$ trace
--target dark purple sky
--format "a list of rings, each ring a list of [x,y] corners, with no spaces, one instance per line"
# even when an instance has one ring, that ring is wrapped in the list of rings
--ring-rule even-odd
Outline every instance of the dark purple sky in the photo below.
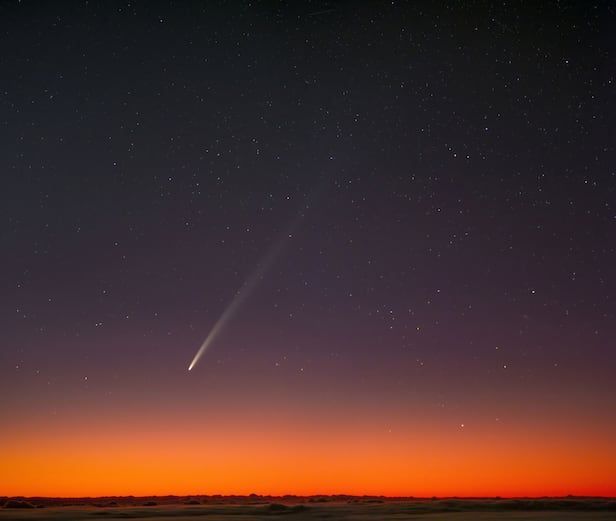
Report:
[[[339,425],[358,409],[365,421],[397,426],[441,424],[452,428],[498,421],[518,426],[543,421],[562,436],[561,421],[582,426],[584,441],[614,435],[616,208],[613,6],[604,2],[560,2],[543,6],[510,4],[494,7],[366,2],[249,3],[153,2],[7,2],[0,3],[0,168],[1,176],[0,416],[11,418],[14,436],[32,434],[33,417],[42,431],[59,420],[136,411],[183,412],[199,418],[228,409],[253,410],[261,405],[295,411]],[[185,370],[205,337],[266,252],[299,215],[303,216],[280,255],[192,372]]]

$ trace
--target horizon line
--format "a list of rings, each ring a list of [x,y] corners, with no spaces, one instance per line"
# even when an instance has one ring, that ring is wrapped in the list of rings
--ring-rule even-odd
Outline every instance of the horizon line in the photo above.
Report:
[[[503,500],[512,499],[616,499],[616,495],[579,495],[575,494],[555,495],[440,495],[424,496],[402,495],[370,494],[323,493],[303,494],[259,494],[255,493],[245,494],[221,494],[217,493],[175,494],[168,494],[134,495],[123,495],[113,494],[109,495],[63,496],[28,495],[8,495],[0,494],[0,498],[13,498],[62,499],[88,499],[111,498],[182,498],[191,497],[214,498],[329,498],[343,497],[348,498],[372,498],[426,500],[457,499],[463,500],[486,499],[499,499]]]

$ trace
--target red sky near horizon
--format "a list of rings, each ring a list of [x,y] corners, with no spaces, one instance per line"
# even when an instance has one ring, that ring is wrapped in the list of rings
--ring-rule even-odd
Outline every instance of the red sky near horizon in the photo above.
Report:
[[[454,425],[442,418],[380,426],[344,415],[340,420],[305,416],[292,411],[262,412],[255,410],[238,414],[229,412],[194,421],[185,411],[163,420],[155,415],[132,414],[103,417],[85,414],[80,419],[60,417],[52,424],[34,420],[4,428],[0,436],[0,492],[6,495],[73,497],[77,496],[197,494],[372,494],[396,496],[550,496],[575,495],[616,496],[616,451],[612,439],[599,432],[592,432],[568,422],[535,423],[517,427],[508,421]]]

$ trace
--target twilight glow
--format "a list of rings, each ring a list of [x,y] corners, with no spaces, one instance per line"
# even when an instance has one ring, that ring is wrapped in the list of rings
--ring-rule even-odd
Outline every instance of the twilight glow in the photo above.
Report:
[[[2,86],[0,90],[0,230],[2,239],[0,309],[0,497],[204,494],[373,494],[415,496],[616,496],[616,180],[613,6],[608,3],[572,2],[529,3],[425,2],[186,2],[0,2]]]

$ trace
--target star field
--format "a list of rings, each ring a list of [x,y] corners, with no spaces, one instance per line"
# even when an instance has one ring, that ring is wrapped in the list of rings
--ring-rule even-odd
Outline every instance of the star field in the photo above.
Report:
[[[609,442],[616,434],[613,409],[615,357],[616,176],[613,121],[615,96],[613,6],[603,2],[558,2],[545,5],[375,2],[220,3],[178,2],[22,2],[1,4],[0,96],[2,284],[0,299],[0,411],[13,419],[5,438],[14,456],[24,449],[15,441],[73,425],[111,428],[131,418],[151,426],[158,415],[188,432],[224,435],[231,422],[238,432],[267,431],[269,425],[309,425],[317,446],[328,446],[327,433],[352,441],[356,432],[373,434],[371,448],[422,447],[422,439],[448,447],[464,442],[476,458],[484,439],[512,457],[530,454],[548,438],[574,456],[561,477],[550,454],[532,460],[544,485],[479,477],[477,488],[460,492],[546,493],[615,493],[616,485],[601,474],[616,458]],[[298,223],[254,291],[190,374],[185,371],[190,359],[261,258],[296,219]],[[422,486],[394,475],[356,486],[365,493],[422,493]],[[236,488],[296,491],[321,491],[316,483],[262,480],[257,470],[253,482]],[[27,476],[0,481],[9,493],[47,493],[48,475],[32,488]],[[90,494],[128,492],[111,477],[83,491]],[[232,491],[233,484],[206,481],[192,490]],[[331,481],[324,492],[347,491],[344,483]],[[221,427],[202,427],[208,418],[219,418]],[[432,493],[456,493],[455,482]],[[581,446],[591,453],[584,468]]]

